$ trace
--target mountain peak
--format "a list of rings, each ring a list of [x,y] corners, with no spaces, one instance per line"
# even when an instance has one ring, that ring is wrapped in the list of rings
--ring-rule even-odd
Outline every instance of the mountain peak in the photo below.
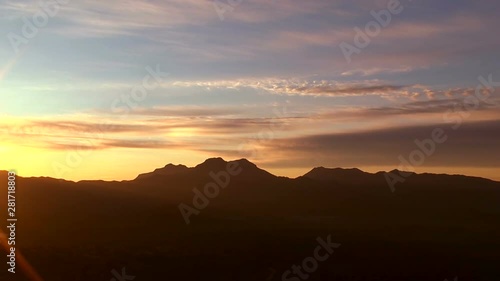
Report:
[[[369,174],[357,168],[350,168],[346,169],[342,168],[327,168],[320,166],[313,169],[304,175],[305,177],[317,180],[325,181],[338,180],[344,180],[350,178],[362,177]]]
[[[142,179],[149,178],[155,175],[170,175],[182,173],[187,171],[190,169],[186,166],[181,164],[177,165],[171,164],[171,163],[166,165],[162,168],[158,168],[156,169],[152,172],[141,174],[136,177],[136,179]]]
[[[227,161],[220,157],[217,157],[213,158],[209,158],[204,161],[204,162],[199,164],[194,167],[196,168],[213,168],[220,167],[227,164]]]
[[[217,158],[210,158],[206,160],[202,163],[198,165],[193,169],[202,174],[207,174],[210,172],[220,171],[224,171],[228,169],[228,165],[237,164],[234,169],[241,170],[241,174],[238,175],[238,179],[246,179],[244,180],[252,179],[252,180],[268,178],[275,177],[275,176],[268,172],[259,168],[257,165],[244,158],[230,161],[226,161],[219,157]]]
[[[193,168],[190,168],[184,165],[175,165],[171,163],[166,165],[162,168],[157,168],[152,172],[141,174],[135,178],[138,179],[145,179],[150,178],[154,176],[166,176],[186,173],[190,171],[195,171],[198,173],[205,173],[207,174],[212,171],[221,171],[226,170],[229,163],[236,163],[243,170],[245,174],[270,174],[265,171],[260,169],[253,163],[246,159],[242,159],[230,161],[229,162],[220,157],[215,157],[213,158],[208,158],[203,162],[197,165]]]
[[[221,169],[219,168],[224,167],[229,163],[237,163],[240,167],[245,168],[245,167],[250,168],[257,168],[257,166],[253,163],[248,160],[243,158],[241,159],[229,161],[225,161],[224,159],[220,157],[215,157],[217,158],[210,158],[206,159],[203,163],[197,165],[195,168],[210,169]]]
[[[239,166],[244,167],[250,167],[255,168],[258,166],[245,158],[241,158],[243,159],[240,159],[232,161],[230,162],[234,162],[239,164]]]
[[[319,166],[312,169],[309,173],[313,172],[346,172],[361,173],[365,173],[365,172],[357,168],[339,168],[341,167],[333,168],[327,168],[323,166]]]
[[[166,169],[172,169],[183,168],[187,168],[187,166],[180,164],[177,165],[170,163],[166,165],[165,164],[164,168],[157,169],[155,170]]]

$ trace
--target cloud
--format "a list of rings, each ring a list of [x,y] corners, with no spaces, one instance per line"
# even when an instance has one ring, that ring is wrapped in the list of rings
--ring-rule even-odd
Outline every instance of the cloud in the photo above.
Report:
[[[453,98],[451,99],[439,99],[422,101],[418,101],[406,103],[399,106],[392,106],[375,108],[365,109],[364,113],[369,116],[373,116],[377,114],[384,115],[410,115],[432,113],[444,113],[451,110],[469,111],[466,105],[472,106],[472,103],[468,104],[465,99]],[[498,104],[493,104],[489,101],[488,103],[477,100],[477,105],[474,109],[474,111],[483,111],[498,112]]]
[[[329,79],[300,78],[292,77],[287,78],[250,78],[229,80],[193,81],[175,81],[163,86],[171,89],[182,88],[199,88],[211,90],[216,89],[228,89],[233,90],[252,89],[272,94],[306,96],[340,97],[357,96],[379,96],[390,99],[403,98],[409,98],[416,101],[424,99],[434,100],[435,99],[456,99],[476,95],[476,88],[468,87],[469,88],[458,87],[443,89],[427,85],[418,84],[406,85],[397,84],[377,79],[371,79],[347,81],[342,81]],[[491,91],[487,89],[483,88],[478,92],[484,96],[491,96],[492,103],[500,97],[500,88]]]
[[[233,106],[218,107],[198,106],[155,106],[147,108],[137,108],[131,111],[131,115],[154,116],[159,116],[186,117],[209,117],[232,116],[243,115],[244,113],[248,113],[247,110],[240,106],[239,107]]]
[[[400,85],[391,85],[382,83],[376,80],[369,80],[357,82],[341,82],[333,80],[321,80],[319,81],[294,78],[285,79],[271,78],[257,79],[252,79],[223,80],[219,81],[177,81],[172,83],[172,86],[183,87],[197,87],[208,88],[231,89],[236,89],[249,88],[266,91],[270,93],[292,95],[329,96],[351,96],[399,94],[404,94],[406,89],[410,89],[410,86]]]
[[[21,146],[40,147],[54,149],[66,149],[76,147],[84,147],[91,146],[97,149],[104,149],[116,147],[137,148],[144,148],[181,147],[200,148],[204,146],[227,144],[251,134],[258,132],[264,128],[269,127],[271,123],[286,130],[291,119],[284,117],[261,117],[251,118],[220,116],[213,115],[218,111],[204,111],[200,109],[200,113],[207,113],[207,116],[190,117],[186,118],[184,111],[179,115],[169,117],[164,115],[160,116],[156,110],[152,115],[131,115],[126,119],[120,121],[107,115],[82,117],[74,116],[62,118],[46,118],[42,120],[30,119],[17,122],[16,126],[6,124],[0,125],[1,136],[5,141]],[[169,113],[178,112],[178,107]],[[77,119],[86,119],[89,121],[81,121]],[[150,114],[151,112],[144,111],[143,113]]]
[[[64,21],[52,30],[66,36],[79,38],[140,35],[145,30],[163,29],[167,30],[181,26],[199,26],[221,22],[214,6],[214,1],[180,0],[161,1],[157,0],[113,0],[105,1],[89,0],[87,1],[71,1],[67,4],[61,5],[57,17]],[[259,23],[287,18],[294,15],[306,13],[314,13],[327,8],[336,11],[328,1],[319,1],[306,3],[296,0],[292,0],[278,4],[265,0],[245,0],[224,14],[227,21],[249,23]],[[14,1],[9,1],[0,5],[0,7],[14,17],[29,16],[41,9],[37,1],[25,1],[25,3],[18,3]],[[339,9],[338,15],[343,14]]]
[[[457,167],[500,167],[500,158],[497,152],[500,141],[500,120],[493,121],[464,123],[458,130],[452,130],[450,124],[438,124],[423,126],[402,127],[362,132],[314,135],[297,138],[283,139],[263,144],[259,160],[269,166],[290,167],[308,167],[320,164],[333,167],[380,166],[387,166],[398,167],[400,163],[398,156],[402,155],[406,160],[412,151],[419,148],[415,145],[415,140],[423,140],[431,137],[432,131],[436,128],[443,129],[448,138],[445,143],[436,145],[435,154],[425,159],[424,167],[438,166]]]
[[[405,73],[410,72],[414,70],[412,67],[403,67],[401,68],[377,68],[363,69],[359,69],[349,70],[341,73],[341,76],[371,76],[379,74],[388,74],[401,73]]]

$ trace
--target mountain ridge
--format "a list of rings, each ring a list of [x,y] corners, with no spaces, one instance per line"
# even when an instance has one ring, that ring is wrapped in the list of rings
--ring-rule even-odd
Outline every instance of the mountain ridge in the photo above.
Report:
[[[312,252],[314,245],[297,246],[297,241],[309,240],[315,244],[315,237],[330,235],[344,245],[336,254],[338,263],[332,260],[334,273],[345,263],[356,265],[339,278],[319,272],[325,278],[313,280],[348,280],[357,272],[367,272],[381,280],[444,280],[440,278],[420,278],[417,271],[423,268],[435,274],[434,265],[438,265],[443,275],[459,268],[480,268],[483,276],[491,276],[490,272],[497,272],[500,207],[500,183],[480,178],[449,175],[415,174],[396,186],[395,192],[391,192],[383,172],[367,173],[355,168],[348,169],[317,167],[302,176],[293,179],[273,176],[247,160],[226,161],[221,159],[211,159],[191,168],[180,165],[168,164],[152,171],[153,176],[142,179],[118,182],[90,181],[71,182],[47,178],[28,178],[16,177],[16,194],[19,216],[23,218],[19,239],[27,249],[31,249],[30,258],[47,280],[63,280],[70,272],[79,272],[94,260],[85,257],[100,255],[103,261],[113,261],[120,265],[126,260],[138,261],[138,267],[130,271],[145,280],[158,280],[157,276],[162,276],[166,267],[172,272],[187,265],[191,276],[182,271],[174,280],[204,280],[206,276],[224,276],[229,264],[245,274],[255,271],[255,267],[244,269],[237,267],[262,258],[268,259],[258,267],[265,271],[271,264],[282,272],[299,259]],[[67,274],[49,270],[54,260],[64,261]],[[230,175],[226,166],[230,163],[241,165],[242,173]],[[7,184],[3,184],[4,190],[0,196],[1,201],[7,209]],[[264,280],[260,278],[236,278],[231,274],[225,280]],[[197,275],[206,264],[211,271]],[[184,207],[192,210],[187,221]],[[393,272],[386,269],[388,263],[398,270]],[[78,280],[88,280],[88,276],[83,272]],[[466,280],[487,280],[491,279],[465,277]],[[290,256],[289,260],[280,262],[283,256]],[[416,269],[409,273],[406,264]],[[387,258],[381,259],[381,249]],[[1,180],[7,180],[5,171]],[[185,255],[188,259],[177,259]]]
[[[412,176],[439,176],[462,177],[474,179],[482,179],[494,182],[500,182],[492,179],[476,176],[472,176],[461,174],[431,173],[426,172],[422,173],[418,173],[407,171],[402,171],[395,169],[388,171],[379,171],[375,173],[366,172],[358,168],[342,168],[338,167],[332,168],[321,166],[314,167],[309,171],[304,174],[294,178],[293,177],[279,176],[273,174],[264,169],[259,168],[256,164],[244,158],[227,161],[220,157],[211,157],[193,167],[189,167],[183,164],[177,164],[169,163],[162,167],[149,172],[138,174],[133,180],[84,180],[74,181],[43,176],[35,177],[27,177],[16,175],[17,178],[32,178],[60,180],[71,182],[130,182],[150,179],[154,177],[165,177],[185,174],[196,171],[199,173],[205,173],[223,171],[228,163],[236,163],[242,168],[243,172],[249,174],[250,170],[254,176],[263,176],[279,178],[293,179],[306,178],[325,182],[330,181],[341,181],[348,184],[350,179],[356,183],[362,183],[370,180],[377,176],[383,175],[388,173],[409,174]],[[9,171],[5,170],[0,170],[0,176],[6,176]]]

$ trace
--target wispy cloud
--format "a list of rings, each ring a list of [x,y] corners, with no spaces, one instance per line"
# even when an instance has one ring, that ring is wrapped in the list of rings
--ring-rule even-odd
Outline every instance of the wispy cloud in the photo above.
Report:
[[[227,155],[238,151],[237,146],[274,122],[284,125],[271,144],[259,144],[260,148],[281,161],[279,165],[288,165],[278,150],[290,153],[294,146],[307,152],[299,153],[298,163],[313,155],[344,156],[348,164],[384,162],[391,146],[403,145],[403,134],[415,135],[411,131],[425,133],[420,127],[442,123],[442,113],[460,106],[462,99],[475,95],[478,76],[491,74],[498,81],[500,64],[497,58],[500,42],[497,32],[499,3],[494,1],[414,1],[370,42],[370,46],[348,65],[338,44],[354,40],[356,26],[362,28],[373,18],[369,11],[384,9],[388,1],[304,0],[244,0],[220,21],[212,1],[186,0],[69,1],[20,55],[15,56],[7,39],[0,47],[0,92],[3,98],[0,110],[6,117],[0,123],[2,142],[11,147],[12,156],[17,148],[41,148],[58,153],[92,143],[96,150],[107,155],[116,149],[132,154],[137,150],[146,150],[151,153],[176,148],[198,155],[210,153]],[[172,75],[149,93],[146,100],[127,112],[114,112],[112,100],[124,100],[134,86],[141,82],[145,66],[158,64]],[[26,19],[30,20],[40,8],[38,0],[0,1],[0,34],[22,33]],[[476,123],[463,131],[473,133],[473,128],[480,128],[479,122],[498,120],[499,89],[489,97],[492,104],[480,103],[468,121]],[[271,117],[277,103],[290,101],[287,116]],[[450,152],[439,165],[455,160]],[[478,155],[485,155],[484,150],[472,146],[466,154],[479,149]],[[362,156],[347,151],[358,151],[357,143],[361,146]],[[364,138],[374,145],[357,142],[357,138]],[[339,147],[328,146],[329,142],[339,142]],[[486,158],[484,166],[494,163]],[[465,140],[464,132],[456,138]],[[485,136],[485,147],[491,147]],[[386,143],[394,136],[394,144]],[[483,144],[479,137],[472,140]]]
[[[342,82],[327,80],[319,80],[319,81],[299,79],[273,79],[265,78],[263,79],[244,79],[216,81],[179,81],[171,83],[173,86],[184,87],[221,88],[228,89],[251,88],[266,91],[270,93],[280,94],[295,95],[328,96],[343,96],[372,95],[399,94],[403,92],[411,86],[393,85],[384,84],[378,81]]]

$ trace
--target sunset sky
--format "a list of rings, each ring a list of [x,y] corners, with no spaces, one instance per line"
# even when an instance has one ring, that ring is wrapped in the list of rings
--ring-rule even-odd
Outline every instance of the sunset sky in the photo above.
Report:
[[[61,1],[56,8],[54,1],[42,0],[48,10],[58,11],[28,39],[23,33],[35,15],[45,13],[38,1],[0,0],[0,170],[15,169],[23,176],[47,176],[74,180],[89,179],[128,179],[171,163],[193,166],[210,157],[222,157],[227,160],[246,158],[274,174],[294,177],[304,174],[313,167],[355,167],[372,172],[398,168],[400,155],[407,159],[417,147],[415,140],[431,139],[434,128],[442,129],[447,137],[423,163],[413,168],[419,172],[461,173],[500,180],[500,47],[498,1],[432,0],[400,1],[401,13],[391,15],[391,22],[347,60],[340,47],[343,42],[353,45],[357,27],[363,30],[374,18],[371,13],[387,9],[390,0],[308,0],[246,0],[215,3],[203,0],[151,0]],[[227,8],[221,19],[221,7]]]

